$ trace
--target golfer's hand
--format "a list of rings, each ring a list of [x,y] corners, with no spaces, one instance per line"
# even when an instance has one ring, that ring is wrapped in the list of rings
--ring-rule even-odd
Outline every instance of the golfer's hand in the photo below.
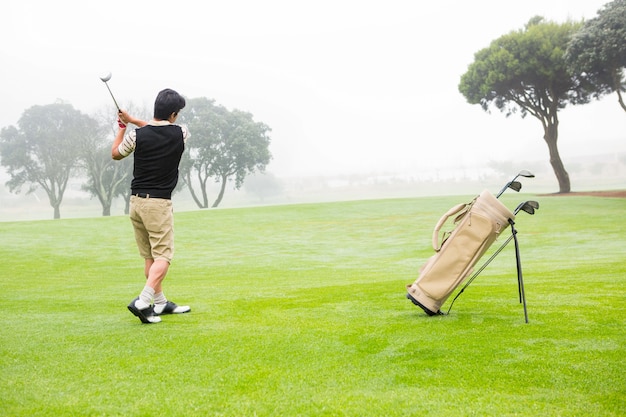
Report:
[[[124,124],[126,125],[130,123],[132,118],[125,110],[119,110],[118,115],[119,120]]]

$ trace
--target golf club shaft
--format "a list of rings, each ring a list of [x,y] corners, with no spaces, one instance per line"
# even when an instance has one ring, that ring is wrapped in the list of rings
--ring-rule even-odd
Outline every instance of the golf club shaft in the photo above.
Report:
[[[523,306],[525,321],[527,324],[529,322],[528,317],[524,286],[523,281],[521,262],[519,243],[517,237],[517,231],[514,226],[514,222],[510,219],[509,221],[511,225],[512,232],[512,236],[514,240],[515,251],[516,257],[516,263],[518,279],[518,287],[520,303],[523,303]]]
[[[514,180],[513,180],[509,182],[497,193],[496,198],[499,198],[506,190],[509,186]],[[517,178],[516,176],[515,178]]]
[[[119,106],[110,88],[109,87],[107,82],[106,81],[104,82],[111,96],[118,111],[118,112],[121,111]]]

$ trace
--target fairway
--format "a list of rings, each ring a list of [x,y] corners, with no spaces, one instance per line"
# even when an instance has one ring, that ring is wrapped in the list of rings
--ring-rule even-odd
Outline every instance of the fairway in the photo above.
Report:
[[[529,319],[526,325],[518,294],[513,243],[506,247],[461,296],[448,316],[429,317],[405,298],[405,287],[414,281],[422,264],[432,255],[431,234],[437,220],[449,208],[474,196],[376,200],[180,212],[175,214],[176,255],[164,287],[169,300],[192,306],[191,314],[165,316],[160,324],[142,325],[125,307],[143,287],[143,263],[137,254],[130,222],[126,216],[1,223],[3,313],[0,319],[0,416],[626,416],[626,240],[624,222],[626,199],[505,193],[500,199],[511,209],[524,199],[537,199],[542,206],[533,217],[521,212],[517,219]],[[508,235],[495,242],[485,259]]]

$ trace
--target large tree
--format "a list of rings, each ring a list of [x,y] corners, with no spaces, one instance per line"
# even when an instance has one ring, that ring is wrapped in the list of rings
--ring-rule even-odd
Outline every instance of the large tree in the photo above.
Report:
[[[77,166],[79,157],[76,149],[85,137],[95,133],[97,124],[93,119],[63,102],[47,105],[37,105],[25,110],[18,122],[18,127],[10,126],[3,128],[0,134],[0,164],[6,167],[11,177],[7,183],[10,191],[18,193],[23,187],[27,187],[26,193],[32,193],[39,187],[44,189],[54,210],[54,219],[60,219],[60,206],[71,175]]]
[[[573,36],[568,45],[565,56],[568,65],[595,89],[597,96],[616,92],[620,106],[626,112],[626,104],[622,95],[626,90],[626,85],[624,81],[624,70],[626,66],[626,0],[615,0],[605,5],[598,13],[598,16],[585,22],[580,30]]]
[[[564,57],[564,52],[571,37],[580,27],[582,23],[569,22],[562,24],[544,21],[542,17],[533,17],[523,30],[513,31],[493,41],[490,46],[477,52],[474,61],[462,76],[459,86],[459,90],[471,104],[480,104],[485,111],[489,111],[492,106],[509,116],[519,111],[522,117],[530,114],[541,122],[544,133],[543,138],[548,146],[551,165],[558,181],[560,194],[570,192],[571,188],[569,176],[562,162],[558,149],[558,111],[570,104],[588,103],[591,97],[589,92],[581,81],[567,66]]]
[[[181,114],[180,122],[188,125],[191,135],[187,143],[189,151],[184,154],[181,163],[181,175],[198,207],[208,208],[207,181],[211,179],[220,184],[220,190],[211,207],[216,207],[221,203],[228,181],[234,181],[235,190],[243,185],[246,176],[255,172],[263,172],[271,158],[269,147],[270,139],[268,135],[271,130],[267,125],[253,120],[252,114],[235,109],[231,111],[207,98],[195,98],[187,101],[187,106]]]

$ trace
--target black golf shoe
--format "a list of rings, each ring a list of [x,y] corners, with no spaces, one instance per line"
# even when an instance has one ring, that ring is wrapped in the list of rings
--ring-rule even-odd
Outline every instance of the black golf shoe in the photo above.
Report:
[[[161,318],[156,315],[152,305],[145,306],[145,303],[143,302],[137,297],[128,305],[128,309],[136,316],[140,319],[142,323],[147,324],[157,323],[161,321]]]

